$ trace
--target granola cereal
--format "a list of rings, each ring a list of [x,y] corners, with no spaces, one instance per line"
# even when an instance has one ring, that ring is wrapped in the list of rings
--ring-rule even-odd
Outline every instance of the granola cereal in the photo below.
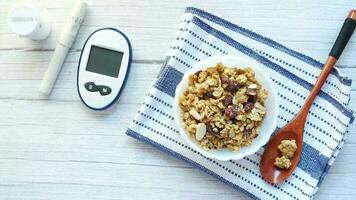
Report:
[[[281,169],[287,169],[291,166],[291,162],[290,159],[284,156],[280,156],[282,157],[277,157],[275,160],[274,165]]]
[[[288,158],[292,158],[293,157],[295,152],[297,149],[296,141],[294,140],[282,140],[278,147],[278,148],[282,154],[284,156]]]
[[[242,147],[250,145],[254,139],[258,136],[261,125],[266,113],[265,102],[267,98],[268,94],[266,90],[262,88],[261,84],[256,80],[254,71],[250,68],[231,68],[224,66],[221,62],[214,66],[197,72],[189,76],[189,82],[188,87],[179,98],[179,106],[182,112],[183,126],[188,132],[191,138],[194,138],[205,150],[227,148],[233,151],[237,151]]]

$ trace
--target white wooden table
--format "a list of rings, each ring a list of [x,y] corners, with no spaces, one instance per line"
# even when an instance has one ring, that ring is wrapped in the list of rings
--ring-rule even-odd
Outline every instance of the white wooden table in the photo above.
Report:
[[[35,42],[15,36],[8,28],[6,21],[8,8],[16,1],[8,0],[0,0],[0,199],[206,199],[249,199],[244,195],[228,187],[211,177],[181,162],[162,153],[148,145],[137,142],[124,134],[128,126],[143,100],[145,92],[151,84],[162,65],[165,53],[174,35],[176,26],[186,6],[192,5],[207,10],[272,38],[290,47],[323,61],[329,51],[346,15],[351,8],[356,8],[355,0],[336,1],[332,0],[328,1],[242,1],[229,0],[209,1],[120,0],[98,0],[93,2],[73,48],[67,58],[49,101],[38,95],[38,87],[53,51],[56,41],[74,1],[64,1],[42,0],[42,4],[47,7],[53,30],[49,38],[41,42]],[[119,28],[129,36],[133,46],[133,60],[131,73],[125,89],[116,105],[112,109],[102,112],[95,112],[88,109],[81,103],[76,90],[76,73],[79,56],[84,41],[93,30],[108,26]],[[316,199],[356,199],[356,126],[351,124],[349,137],[340,155],[316,196]],[[339,62],[343,72],[356,81],[356,35],[354,35]],[[356,88],[354,83],[350,107],[356,111]]]

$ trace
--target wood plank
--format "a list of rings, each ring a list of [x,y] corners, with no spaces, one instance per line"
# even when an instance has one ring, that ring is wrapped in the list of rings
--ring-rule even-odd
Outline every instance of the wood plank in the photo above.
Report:
[[[2,78],[0,78],[0,85],[6,85],[0,98],[1,99],[26,99],[31,100],[47,98],[40,95],[38,91],[47,63],[43,62],[36,62],[36,65],[31,63],[15,64],[9,64],[5,67],[0,67],[0,74]],[[147,91],[152,84],[162,65],[161,63],[151,64],[146,64],[132,63],[128,81],[118,102],[133,104],[131,103],[141,104]],[[63,67],[49,100],[60,101],[80,101],[77,91],[76,86],[77,63],[66,63]]]
[[[158,160],[148,157],[152,152],[143,152],[143,156],[138,155],[134,157],[130,157],[135,150],[141,153],[140,148],[148,149],[148,147],[137,142],[133,142],[124,134],[129,124],[136,114],[140,104],[118,104],[112,109],[101,112],[95,112],[86,108],[79,102],[68,102],[12,100],[3,100],[0,102],[1,112],[1,116],[7,116],[0,121],[0,135],[2,139],[0,142],[0,158],[19,158],[34,159],[41,158],[65,160],[68,152],[71,152],[70,158],[76,160],[84,160],[110,162],[111,158],[122,160],[133,159],[127,161],[130,163],[141,162],[146,156],[151,163],[146,164],[162,163]],[[341,169],[349,173],[354,173],[352,166],[356,164],[356,160],[351,158],[356,150],[356,142],[352,136],[356,134],[353,127],[345,147],[341,153],[341,163],[344,163]],[[26,154],[26,152],[39,152],[39,157],[30,154]],[[84,152],[89,154],[82,158]],[[45,115],[46,111],[51,111]],[[341,171],[335,171],[336,174]]]
[[[38,89],[47,65],[47,61],[34,60],[36,61],[26,61],[26,63],[14,63],[0,64],[0,84],[8,86],[2,89],[3,93],[0,97],[2,99],[43,99],[38,93]],[[150,85],[152,85],[154,80],[162,66],[162,62],[152,62],[152,64],[140,63],[132,63],[131,69],[126,87],[120,99],[121,102],[136,103],[142,103],[143,97]],[[79,100],[76,89],[76,80],[77,62],[66,62],[63,67],[55,86],[51,98],[60,101],[75,101]],[[343,74],[351,78],[356,82],[356,68],[343,68],[340,69]],[[356,103],[354,99],[351,99],[350,108],[354,110],[356,109]],[[356,95],[356,88],[355,84],[352,84],[352,89],[351,96]],[[32,52],[31,54],[36,55],[39,59],[41,56],[36,53]],[[18,60],[15,55],[11,60]],[[27,55],[29,59],[32,55]]]
[[[248,4],[244,3],[239,5],[240,9],[226,9],[226,4],[222,4],[217,2],[206,4],[193,0],[192,5],[204,8],[230,20],[283,43],[320,60],[324,60],[336,36],[348,10],[353,5],[352,2],[344,2],[339,5],[323,5],[321,8],[320,3],[312,3],[308,2],[309,9],[301,13],[299,4],[291,3],[282,3],[278,1],[274,3],[261,3],[265,6],[256,6],[257,3]],[[131,2],[126,0],[118,2],[102,2],[99,4],[95,3],[90,8],[85,22],[79,33],[77,41],[74,45],[74,49],[80,49],[88,35],[94,30],[101,27],[112,26],[120,28],[131,38],[134,49],[134,54],[136,58],[147,60],[161,60],[174,36],[175,29],[186,5],[178,3],[170,3],[158,1],[153,1],[148,4],[144,1],[139,1],[137,6],[132,6]],[[40,42],[32,42],[25,39],[19,38],[12,34],[8,28],[5,20],[0,20],[1,42],[2,44],[1,49],[13,49],[15,44],[17,49],[40,48],[53,50],[56,44],[56,40],[65,21],[73,2],[68,1],[60,5],[55,4],[51,1],[41,1],[52,9],[48,11],[53,23],[53,30],[51,36],[44,44]],[[355,48],[356,39],[354,36],[350,42],[340,63],[344,65],[355,65],[352,53]],[[286,7],[278,12],[271,12],[277,7],[284,6]],[[250,7],[253,6],[254,14],[251,19]],[[8,9],[12,3],[5,3],[4,8]],[[333,13],[333,15],[323,15],[324,12]],[[314,12],[316,9],[322,9],[323,12]],[[6,13],[2,12],[3,18],[6,19]],[[271,23],[279,25],[277,26],[270,26]],[[151,53],[146,53],[149,48]]]
[[[124,186],[116,187],[92,185],[64,184],[48,183],[32,183],[30,184],[16,184],[0,188],[0,198],[4,198],[8,197],[8,192],[10,189],[13,193],[12,197],[15,199],[21,198],[41,200],[46,199],[58,200],[65,199],[80,199],[84,198],[89,200],[93,199],[98,200],[107,200],[120,199],[124,200],[139,199],[192,199],[198,199],[203,198],[207,200],[214,200],[218,197],[224,199],[237,199],[246,200],[251,199],[236,192],[227,190],[219,186],[215,188],[211,187],[209,192],[183,191],[175,191],[159,188],[152,187],[148,188],[138,187],[126,187]],[[214,193],[214,191],[222,191],[220,192]]]
[[[3,181],[7,183],[25,185],[26,187],[40,184],[48,187],[55,184],[67,187],[71,185],[90,185],[113,188],[128,192],[125,188],[128,184],[130,188],[138,187],[134,182],[141,181],[147,184],[142,187],[151,189],[152,185],[165,185],[154,191],[167,190],[174,194],[178,190],[194,193],[213,187],[220,189],[210,191],[215,195],[227,190],[212,178],[202,173],[196,173],[197,170],[158,151],[148,145],[140,143],[123,135],[127,127],[122,125],[129,123],[139,106],[135,104],[119,105],[114,110],[101,112],[84,111],[80,102],[68,102],[12,100],[3,100],[0,105],[2,111],[7,117],[0,124],[6,131],[0,130],[0,162],[2,173],[7,174]],[[347,143],[327,177],[322,187],[326,191],[332,189],[338,191],[333,195],[351,195],[350,191],[353,179],[356,175],[353,169],[355,164],[354,154],[356,147],[356,143]],[[153,170],[159,170],[161,180],[154,180],[157,173]],[[50,110],[53,116],[43,114],[46,110]],[[56,191],[63,194],[62,189]],[[174,176],[170,171],[174,170]],[[124,181],[121,177],[125,177]]]

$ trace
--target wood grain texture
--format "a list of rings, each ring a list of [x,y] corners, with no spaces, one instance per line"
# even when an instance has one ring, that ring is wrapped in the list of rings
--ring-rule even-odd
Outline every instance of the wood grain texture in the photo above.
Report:
[[[7,26],[7,12],[15,0],[0,0],[0,163],[0,199],[213,199],[248,199],[244,194],[235,191],[209,176],[146,145],[127,137],[124,133],[141,104],[146,91],[150,87],[162,64],[164,56],[174,35],[177,24],[186,6],[194,6],[205,9],[274,39],[286,45],[320,60],[324,60],[330,49],[348,11],[356,6],[355,1],[281,1],[277,0],[245,1],[226,0],[220,1],[184,1],[152,0],[148,1],[112,0],[93,1],[77,39],[63,67],[51,97],[47,101],[36,92],[55,46],[55,42],[74,2],[70,0],[62,1],[40,0],[47,9],[53,28],[50,37],[42,42],[35,42],[20,38],[11,33]],[[116,105],[104,112],[95,112],[87,109],[80,101],[76,91],[76,68],[82,46],[86,38],[94,29],[109,26],[121,29],[131,39],[133,47],[133,65],[126,88]],[[349,138],[326,179],[316,195],[316,199],[356,199],[356,193],[356,125],[351,125]],[[341,67],[341,71],[356,81],[356,37],[353,36],[338,63]],[[356,110],[356,87],[353,83],[350,106],[351,110]]]

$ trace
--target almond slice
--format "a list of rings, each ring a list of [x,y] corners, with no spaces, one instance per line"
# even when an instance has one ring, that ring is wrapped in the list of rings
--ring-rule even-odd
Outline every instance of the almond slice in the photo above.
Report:
[[[189,113],[191,116],[197,120],[201,120],[202,118],[202,117],[194,108],[190,110]]]
[[[201,123],[197,124],[196,128],[196,132],[195,136],[198,141],[202,140],[204,137],[206,133],[207,128],[205,124],[204,123]]]

